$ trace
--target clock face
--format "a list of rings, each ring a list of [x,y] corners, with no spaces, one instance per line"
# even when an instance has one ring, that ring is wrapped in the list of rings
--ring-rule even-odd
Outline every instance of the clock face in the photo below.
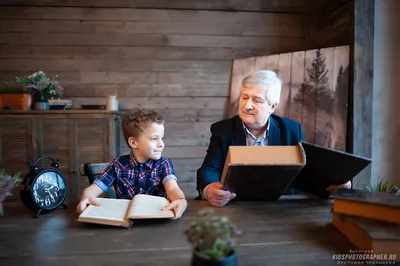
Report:
[[[44,172],[38,176],[32,185],[32,190],[33,198],[37,206],[42,209],[50,209],[59,206],[65,198],[66,188],[63,177],[56,172],[52,171]]]

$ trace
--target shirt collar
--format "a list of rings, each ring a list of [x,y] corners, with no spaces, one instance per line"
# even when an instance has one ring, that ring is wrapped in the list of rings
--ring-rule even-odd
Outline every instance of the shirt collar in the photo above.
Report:
[[[264,139],[268,136],[269,136],[269,131],[270,123],[270,119],[268,119],[267,122],[267,128],[264,132],[262,136],[263,140]],[[253,139],[257,140],[257,139],[249,130],[243,122],[242,123],[243,127],[246,133],[246,134],[250,135]]]
[[[152,169],[154,168],[155,161],[152,159],[148,159],[146,162],[142,163],[138,162],[134,156],[132,150],[130,153],[130,162],[133,168],[134,167],[135,167],[139,165],[144,164],[147,168]]]

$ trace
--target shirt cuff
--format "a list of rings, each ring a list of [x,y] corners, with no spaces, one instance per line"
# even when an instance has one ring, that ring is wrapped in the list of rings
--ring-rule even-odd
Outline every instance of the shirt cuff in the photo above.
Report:
[[[97,179],[95,179],[93,183],[100,187],[104,192],[108,191],[109,187],[104,184],[101,180]]]
[[[164,186],[165,184],[165,182],[171,179],[176,179],[174,180],[178,181],[177,177],[175,175],[171,174],[172,175],[168,175],[162,179],[164,180],[162,182]]]
[[[201,194],[203,198],[203,199],[207,199],[207,190],[210,185],[210,184],[206,186],[201,193]]]

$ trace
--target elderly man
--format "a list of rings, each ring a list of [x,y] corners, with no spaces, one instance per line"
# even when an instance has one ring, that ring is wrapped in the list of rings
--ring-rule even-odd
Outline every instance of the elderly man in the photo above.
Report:
[[[301,126],[298,122],[277,116],[273,114],[279,104],[281,91],[282,82],[274,71],[267,70],[260,70],[248,76],[243,80],[238,109],[238,115],[228,119],[220,121],[211,125],[211,132],[212,134],[206,156],[201,167],[197,171],[197,188],[201,198],[206,199],[213,206],[224,206],[237,195],[228,191],[222,189],[222,184],[220,183],[221,175],[229,146],[245,146],[290,145],[297,145],[300,141],[304,140],[304,134]],[[350,182],[344,185],[327,187],[327,191],[332,192],[339,187],[352,187]],[[293,191],[292,187],[287,192],[292,195]]]

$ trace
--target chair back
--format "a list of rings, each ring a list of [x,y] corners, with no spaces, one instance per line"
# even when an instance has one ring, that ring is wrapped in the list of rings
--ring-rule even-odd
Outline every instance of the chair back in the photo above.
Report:
[[[92,163],[94,164],[89,163],[85,163],[80,165],[79,170],[80,175],[83,176],[87,177],[90,185],[93,184],[94,181],[96,177],[102,174],[109,164],[110,163]],[[116,196],[115,191],[111,188],[109,188],[106,192],[110,197],[115,198]]]

